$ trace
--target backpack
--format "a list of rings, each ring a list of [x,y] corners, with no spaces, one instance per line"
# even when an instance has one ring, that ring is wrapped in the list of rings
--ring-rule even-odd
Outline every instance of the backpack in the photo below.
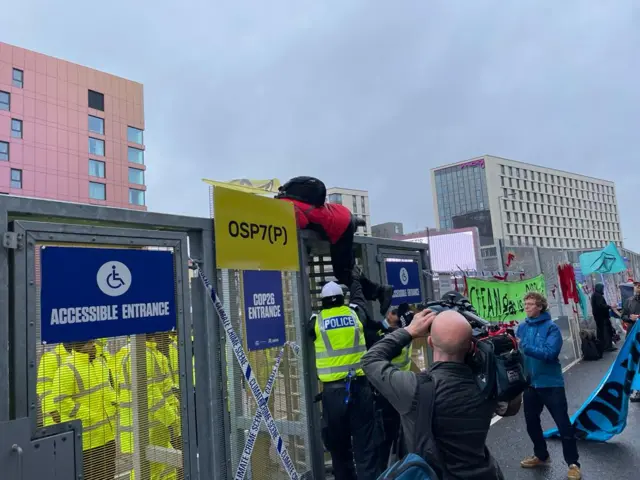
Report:
[[[322,207],[325,203],[327,194],[325,184],[317,178],[305,176],[299,176],[291,179],[279,188],[279,192],[275,198],[288,198],[306,203],[316,207]]]
[[[441,466],[440,456],[432,433],[435,399],[435,386],[431,374],[424,372],[418,375],[418,386],[413,401],[412,409],[418,412],[416,425],[421,425],[420,431],[430,432],[418,443],[419,438],[417,434],[413,446],[415,450],[425,454],[428,458],[427,460],[415,453],[408,453],[402,425],[400,427],[398,436],[394,443],[392,454],[401,459],[394,463],[378,477],[378,480],[389,480],[393,479],[404,480],[440,480],[436,470],[441,471]]]
[[[580,334],[581,338],[581,348],[584,361],[593,361],[598,360],[602,358],[602,352],[597,340],[594,332],[589,330],[581,330]]]
[[[416,454],[412,453],[401,460],[395,463],[379,476],[377,480],[437,480],[438,478],[435,472],[423,458]]]

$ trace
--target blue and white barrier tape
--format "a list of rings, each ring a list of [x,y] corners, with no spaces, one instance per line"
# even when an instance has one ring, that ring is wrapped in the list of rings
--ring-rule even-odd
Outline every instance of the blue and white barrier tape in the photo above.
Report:
[[[257,410],[251,425],[247,439],[236,471],[235,480],[244,480],[247,471],[251,456],[257,437],[263,417],[261,410]],[[285,348],[288,345],[298,356],[300,352],[300,347],[293,342],[286,342],[279,352],[267,382],[263,395],[265,403],[268,403],[270,397],[273,389]]]
[[[242,342],[235,332],[220,300],[215,290],[198,264],[193,262],[205,287],[210,293],[210,297],[221,321],[236,357],[251,391],[258,406],[258,411],[264,419],[266,425],[274,446],[281,460],[285,470],[292,480],[299,480],[299,476],[297,472],[275,422],[269,410],[265,395],[261,390],[242,346]],[[246,471],[248,465],[243,468]]]

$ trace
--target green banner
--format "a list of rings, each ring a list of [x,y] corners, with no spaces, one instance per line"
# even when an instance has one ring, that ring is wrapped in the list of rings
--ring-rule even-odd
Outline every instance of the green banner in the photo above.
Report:
[[[488,321],[497,322],[516,320],[520,321],[525,319],[523,296],[528,292],[536,291],[546,295],[544,275],[540,275],[527,280],[510,282],[476,279],[478,278],[467,278],[468,294],[469,300],[476,310],[479,316]]]

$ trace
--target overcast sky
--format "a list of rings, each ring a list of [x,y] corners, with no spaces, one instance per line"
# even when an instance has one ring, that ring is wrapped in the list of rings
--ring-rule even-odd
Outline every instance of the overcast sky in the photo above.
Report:
[[[148,206],[155,211],[209,216],[207,188],[199,179],[286,178],[302,174],[320,177],[328,184],[369,190],[373,223],[402,220],[407,232],[434,225],[429,168],[487,153],[616,181],[625,244],[640,253],[640,225],[633,204],[640,192],[638,155],[640,132],[640,3],[629,0],[604,1],[478,0],[254,0],[151,1],[21,0],[3,4],[0,40],[142,82],[145,88]]]

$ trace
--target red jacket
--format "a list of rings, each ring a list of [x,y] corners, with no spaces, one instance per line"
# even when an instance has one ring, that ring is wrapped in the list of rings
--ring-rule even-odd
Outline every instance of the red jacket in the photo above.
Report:
[[[304,229],[310,223],[319,225],[327,235],[330,243],[335,244],[342,236],[351,222],[352,214],[347,208],[340,204],[328,203],[321,207],[315,207],[311,205],[297,200],[285,198],[280,199],[293,203],[295,212],[297,224],[299,228]]]

